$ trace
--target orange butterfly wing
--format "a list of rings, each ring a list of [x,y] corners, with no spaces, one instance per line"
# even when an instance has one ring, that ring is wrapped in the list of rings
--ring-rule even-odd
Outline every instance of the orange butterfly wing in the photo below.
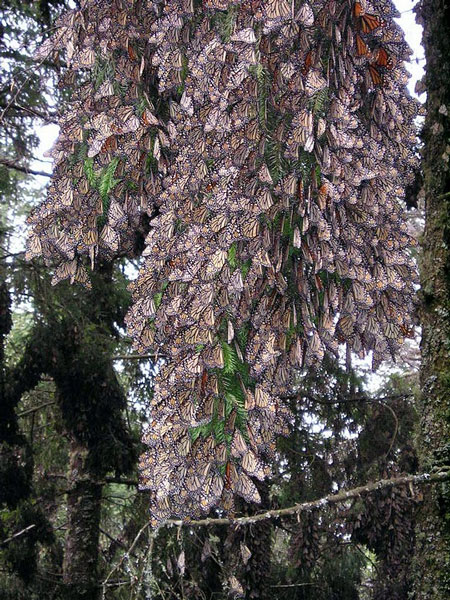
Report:
[[[306,54],[304,65],[302,69],[302,74],[305,75],[306,75],[311,67],[312,61],[312,52],[310,51]]]
[[[369,54],[370,50],[368,46],[361,37],[357,33],[356,38],[356,43],[357,55],[360,56],[366,56]]]
[[[374,64],[388,69],[392,69],[393,67],[393,61],[391,57],[384,48],[380,48],[377,52],[376,60],[375,60]]]
[[[377,16],[372,14],[362,14],[360,17],[360,26],[363,33],[370,33],[375,30],[385,25],[385,21]]]
[[[106,139],[101,148],[101,152],[104,153],[111,151],[116,151],[118,147],[117,139],[115,135],[111,135]]]
[[[360,17],[364,12],[363,8],[360,2],[356,2],[354,5],[354,9],[353,9],[355,17]]]
[[[370,63],[369,68],[369,72],[373,85],[381,85],[383,84],[383,80],[382,75],[377,68],[377,67]]]

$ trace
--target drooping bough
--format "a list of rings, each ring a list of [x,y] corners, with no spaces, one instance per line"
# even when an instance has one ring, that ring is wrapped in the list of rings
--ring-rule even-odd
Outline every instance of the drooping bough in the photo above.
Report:
[[[152,5],[101,0],[96,2],[82,2],[82,10],[72,10],[59,19],[55,35],[44,43],[37,52],[36,58],[43,60],[64,51],[68,68],[61,78],[60,86],[70,94],[70,109],[59,118],[60,134],[50,154],[54,161],[54,172],[47,199],[28,217],[31,228],[28,240],[28,259],[39,254],[56,265],[54,283],[66,278],[89,286],[89,278],[83,258],[87,256],[92,269],[98,260],[134,254],[137,234],[142,228],[143,215],[152,213],[155,196],[160,192],[160,179],[153,174],[165,168],[161,148],[168,140],[159,124],[151,98],[152,76],[149,70],[147,51],[148,32],[156,18]]]
[[[66,117],[54,155],[59,164],[48,199],[32,218],[31,253],[60,258],[74,280],[73,270],[83,268],[83,255],[89,255],[93,268],[100,253],[110,258],[131,252],[133,236],[142,212],[152,216],[139,276],[132,286],[134,303],[126,319],[138,351],[160,350],[167,359],[156,379],[149,426],[143,435],[147,449],[141,460],[141,488],[150,491],[153,524],[172,516],[191,517],[219,506],[231,512],[235,493],[250,501],[260,501],[255,479],[266,478],[277,435],[289,433],[289,413],[281,398],[291,391],[301,370],[320,362],[326,352],[337,356],[340,343],[362,357],[372,351],[374,368],[412,335],[413,296],[417,275],[409,248],[415,244],[404,221],[401,202],[416,167],[414,120],[420,110],[405,88],[408,78],[403,63],[409,54],[391,2],[320,1],[311,3],[283,0],[229,2],[225,0],[168,0],[161,2],[84,3],[50,44],[52,51],[70,38],[71,66],[91,69],[87,81],[75,92],[74,111]],[[113,64],[96,89],[96,64]],[[85,33],[94,17],[92,37]],[[88,98],[86,118],[81,98]],[[121,59],[129,66],[118,70]]]

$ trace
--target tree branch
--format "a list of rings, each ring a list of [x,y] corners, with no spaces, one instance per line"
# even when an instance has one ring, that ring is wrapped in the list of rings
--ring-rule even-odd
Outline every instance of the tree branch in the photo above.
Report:
[[[388,395],[376,398],[365,395],[354,396],[349,398],[345,398],[338,400],[323,400],[310,395],[305,395],[301,393],[295,394],[285,395],[281,396],[283,400],[291,399],[302,400],[302,399],[319,404],[328,405],[352,403],[353,402],[364,402],[385,404],[385,401],[390,400],[402,399],[411,397],[415,394],[396,394]]]
[[[117,484],[130,486],[137,487],[139,483],[136,479],[124,479],[113,477],[105,477],[103,481],[100,483],[113,484]]]
[[[27,174],[42,176],[50,178],[52,175],[44,171],[35,170],[18,164],[13,160],[4,157],[0,157],[0,164],[14,170]]]
[[[0,547],[7,544],[8,543],[18,537],[26,533],[30,530],[37,526],[35,525],[37,524],[32,524],[18,532],[7,538],[1,542],[0,543]]]
[[[49,401],[32,408],[23,411],[17,414],[17,417],[20,418],[28,415],[38,411],[48,406],[53,405],[57,402],[54,399],[53,401]]]
[[[0,107],[9,110],[7,111],[14,110],[20,112],[29,113],[29,116],[34,116],[39,118],[48,123],[54,124],[58,124],[57,119],[56,121],[58,115],[44,112],[35,108],[23,106],[15,103],[7,105],[4,103],[0,103]]]
[[[155,353],[150,353],[152,354],[126,354],[113,356],[112,359],[113,361],[120,360],[134,360],[155,359],[161,359],[165,358],[165,355],[163,355]]]
[[[314,501],[297,504],[287,508],[272,510],[250,516],[235,518],[208,518],[194,521],[168,520],[161,524],[161,527],[169,526],[178,526],[197,527],[213,525],[245,525],[265,520],[298,514],[302,512],[320,509],[330,505],[341,503],[368,493],[392,487],[410,484],[428,484],[450,481],[450,466],[443,470],[433,473],[424,473],[416,475],[408,475],[400,477],[380,480],[361,486],[329,495]],[[151,525],[148,521],[141,528],[135,537],[128,550],[122,556],[118,564],[114,565],[101,585],[105,587],[113,574],[132,553],[142,535]],[[156,535],[157,529],[151,533],[151,540]]]
[[[343,490],[337,493],[328,495],[318,500],[297,504],[290,507],[268,511],[250,516],[235,518],[209,518],[193,521],[171,520],[166,521],[163,525],[170,526],[182,526],[195,527],[213,525],[245,525],[273,518],[288,516],[311,510],[321,509],[327,506],[337,504],[370,493],[392,487],[396,487],[408,484],[426,484],[437,483],[450,480],[450,466],[448,469],[433,473],[424,473],[416,475],[409,475],[388,479],[383,479],[347,490]]]

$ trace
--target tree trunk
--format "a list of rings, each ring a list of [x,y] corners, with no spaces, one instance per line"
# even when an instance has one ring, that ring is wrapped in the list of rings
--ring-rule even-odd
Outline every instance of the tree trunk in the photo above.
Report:
[[[102,485],[97,483],[86,466],[88,451],[73,438],[70,443],[69,488],[67,499],[68,522],[63,569],[63,580],[66,587],[65,600],[95,600],[99,599],[100,589],[97,572],[100,516],[102,492]]]
[[[450,38],[448,34],[450,19],[450,8],[448,0],[422,0],[418,13],[418,20],[423,22],[424,30],[423,40],[426,57],[427,114],[423,133],[424,149],[423,171],[425,188],[426,218],[421,266],[422,293],[421,316],[423,331],[422,344],[421,397],[418,405],[421,423],[418,447],[419,457],[424,469],[450,463],[450,204],[450,171],[449,167],[450,111]],[[415,600],[443,600],[450,597],[450,485],[442,482],[426,492],[416,531],[416,549],[414,571],[416,575],[415,590]]]

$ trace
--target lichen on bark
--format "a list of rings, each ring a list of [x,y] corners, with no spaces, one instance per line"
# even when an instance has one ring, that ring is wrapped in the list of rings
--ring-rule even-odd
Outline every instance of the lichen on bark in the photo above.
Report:
[[[447,59],[450,54],[450,39],[447,26],[450,22],[450,4],[445,0],[422,0],[417,10],[418,20],[424,27],[423,41],[426,57],[426,68],[427,114],[422,134],[426,224],[423,239],[421,262],[421,320],[423,332],[422,343],[421,395],[418,405],[421,420],[418,447],[422,467],[426,469],[450,464],[450,191],[450,171],[447,153],[450,136],[450,64]],[[416,600],[443,600],[450,595],[450,487],[448,483],[444,483],[427,492],[418,521],[414,570],[417,574],[414,591]]]

